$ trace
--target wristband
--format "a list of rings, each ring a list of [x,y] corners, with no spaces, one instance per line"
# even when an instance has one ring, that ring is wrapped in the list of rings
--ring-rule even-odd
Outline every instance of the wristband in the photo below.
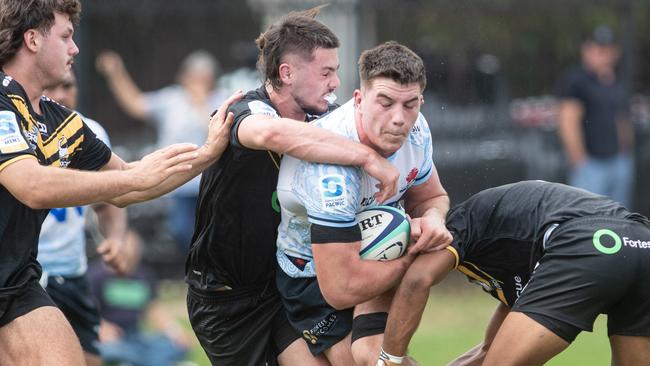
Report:
[[[402,356],[400,357],[389,354],[383,350],[382,346],[380,353],[379,359],[377,365],[378,366],[384,366],[386,365],[385,361],[387,361],[393,364],[400,365],[402,364],[404,357]]]

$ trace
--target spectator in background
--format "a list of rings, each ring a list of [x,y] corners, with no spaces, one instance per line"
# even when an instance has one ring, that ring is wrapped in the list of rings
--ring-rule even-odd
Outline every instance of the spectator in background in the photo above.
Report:
[[[120,56],[112,51],[104,51],[98,56],[96,64],[98,71],[106,77],[109,87],[122,109],[133,118],[154,123],[157,129],[159,147],[179,142],[190,142],[200,145],[207,135],[209,116],[225,98],[213,88],[218,70],[218,61],[210,54],[202,49],[189,54],[181,64],[177,78],[178,84],[168,86],[159,90],[143,93],[128,73]],[[171,193],[171,206],[168,213],[168,226],[170,231],[183,254],[188,251],[194,228],[195,209],[199,190],[200,176],[198,176]]]
[[[90,264],[88,275],[92,290],[100,306],[100,315],[102,319],[99,335],[100,342],[98,346],[103,360],[109,363],[126,363],[136,366],[161,366],[172,365],[184,358],[189,348],[189,336],[169,313],[165,311],[157,301],[157,283],[153,271],[141,263],[141,246],[139,237],[130,231],[125,242],[126,265],[124,274],[119,274],[101,262],[94,262]],[[145,326],[152,331],[144,331]]]
[[[88,287],[86,276],[87,262],[84,226],[86,221],[87,206],[51,209],[42,226],[39,238],[39,247],[37,259],[43,268],[41,282],[48,294],[67,318],[81,343],[87,365],[100,365],[99,351],[95,344],[98,339],[99,313]],[[105,238],[96,249],[105,262],[117,271],[123,270],[125,263],[121,248],[126,235],[127,223],[126,210],[106,203],[90,205],[97,215],[99,228]],[[72,69],[69,76],[57,86],[45,90],[44,95],[75,111],[77,105],[77,82]],[[110,148],[108,136],[103,128],[94,120],[82,116],[85,124]]]
[[[571,70],[561,81],[559,89],[560,104],[559,121],[559,133],[567,155],[569,165],[568,184],[605,195],[632,209],[631,195],[633,186],[634,169],[632,156],[634,139],[633,127],[629,117],[628,94],[617,75],[615,68],[620,55],[611,28],[602,26],[597,28],[584,41],[581,48],[582,65]]]

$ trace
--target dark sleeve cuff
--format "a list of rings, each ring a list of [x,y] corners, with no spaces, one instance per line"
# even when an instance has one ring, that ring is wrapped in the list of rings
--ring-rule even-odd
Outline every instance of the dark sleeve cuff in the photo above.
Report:
[[[361,232],[358,225],[347,227],[331,227],[311,223],[311,240],[312,244],[325,243],[330,243],[334,242],[339,243],[343,242],[344,243],[361,241]]]

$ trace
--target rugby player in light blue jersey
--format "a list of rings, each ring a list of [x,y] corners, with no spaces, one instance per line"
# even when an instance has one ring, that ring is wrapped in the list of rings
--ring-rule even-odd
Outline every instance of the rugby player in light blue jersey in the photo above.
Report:
[[[399,170],[398,191],[384,203],[398,207],[403,202],[407,213],[411,216],[412,244],[408,254],[396,260],[385,262],[360,260],[359,253],[361,236],[356,220],[356,213],[378,204],[374,198],[378,182],[360,168],[308,162],[285,156],[281,165],[277,191],[282,210],[282,221],[279,228],[277,257],[281,270],[277,275],[277,283],[292,325],[302,333],[314,355],[325,357],[333,364],[369,365],[375,362],[379,353],[392,291],[417,252],[441,249],[450,243],[451,236],[444,226],[444,219],[449,206],[448,196],[439,179],[432,157],[431,133],[424,117],[419,113],[426,81],[424,66],[420,57],[406,47],[394,42],[387,42],[363,53],[359,60],[361,88],[355,91],[353,99],[314,123],[372,148],[388,160]]]

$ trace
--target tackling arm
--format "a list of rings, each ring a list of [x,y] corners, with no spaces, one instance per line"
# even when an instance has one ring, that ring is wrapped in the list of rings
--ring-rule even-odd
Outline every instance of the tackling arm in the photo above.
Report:
[[[411,265],[400,283],[392,302],[387,323],[382,347],[384,351],[392,355],[401,356],[405,354],[409,343],[418,326],[429,295],[430,288],[445,278],[450,271],[455,267],[456,261],[454,254],[447,250],[442,250],[419,255]]]
[[[274,118],[262,115],[251,115],[242,120],[237,132],[240,143],[249,148],[261,150],[269,150],[282,154],[288,154],[299,159],[313,162],[362,167],[365,171],[380,182],[380,192],[375,196],[381,203],[393,196],[396,192],[399,173],[396,168],[374,150],[366,146],[329,131],[307,123],[285,118]]]
[[[133,191],[146,190],[156,186],[173,174],[186,171],[192,167],[185,162],[196,157],[195,146],[188,144],[177,144],[155,152],[147,156],[135,166],[128,169],[114,170],[98,172],[59,168],[40,165],[37,160],[31,158],[15,160],[0,171],[0,184],[6,188],[14,197],[24,204],[34,209],[77,206],[104,201],[108,201],[112,198]],[[127,166],[120,158],[113,154],[108,164],[119,167]]]

